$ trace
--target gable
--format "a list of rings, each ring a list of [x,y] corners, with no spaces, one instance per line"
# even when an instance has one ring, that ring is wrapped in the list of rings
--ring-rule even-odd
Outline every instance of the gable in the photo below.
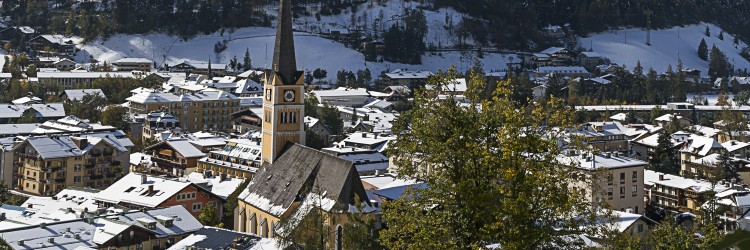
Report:
[[[312,193],[322,196],[333,201],[339,206],[345,206],[353,203],[355,194],[359,196],[361,200],[369,202],[353,163],[323,152],[297,144],[288,144],[288,149],[272,164],[266,164],[257,172],[255,177],[239,197],[251,205],[272,215],[279,216],[286,213],[293,203],[302,199]]]

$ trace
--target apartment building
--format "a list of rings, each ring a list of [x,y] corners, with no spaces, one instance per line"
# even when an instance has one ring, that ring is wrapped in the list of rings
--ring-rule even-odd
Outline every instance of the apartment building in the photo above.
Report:
[[[181,125],[182,130],[193,131],[212,130],[227,131],[232,129],[232,120],[230,114],[234,113],[240,110],[240,99],[228,92],[222,91],[203,91],[190,94],[179,94],[159,92],[145,92],[134,95],[126,99],[129,103],[129,111],[130,115],[145,114],[155,111],[160,111],[171,113]]]
[[[712,190],[719,194],[730,188],[722,184],[714,185],[705,180],[689,178],[662,173],[649,170],[644,171],[646,186],[650,188],[646,190],[647,194],[647,200],[650,204],[664,209],[674,213],[680,213],[687,212],[696,213],[705,201],[705,192]]]
[[[261,164],[261,147],[260,142],[253,141],[246,139],[231,139],[226,142],[226,146],[223,149],[210,151],[207,157],[202,158],[198,160],[196,172],[203,173],[209,173],[215,176],[223,174],[229,177],[252,179]]]
[[[51,196],[68,187],[73,186],[99,188],[108,186],[128,172],[129,149],[118,139],[113,135],[105,133],[78,136],[56,135],[29,137],[13,148],[15,167],[18,167],[16,190],[34,195]]]
[[[644,204],[644,191],[643,187],[644,179],[644,169],[648,162],[646,162],[626,157],[617,152],[613,153],[607,152],[608,153],[596,154],[585,153],[576,155],[561,156],[558,159],[561,164],[582,170],[572,177],[578,180],[573,184],[572,189],[585,195],[588,200],[595,201],[605,201],[609,205],[611,209],[630,213],[641,214],[645,213]]]
[[[572,131],[572,135],[583,137],[585,145],[590,146],[599,151],[606,152],[616,151],[621,152],[628,150],[628,141],[625,134],[626,128],[619,122],[591,122],[581,125],[576,131]]]

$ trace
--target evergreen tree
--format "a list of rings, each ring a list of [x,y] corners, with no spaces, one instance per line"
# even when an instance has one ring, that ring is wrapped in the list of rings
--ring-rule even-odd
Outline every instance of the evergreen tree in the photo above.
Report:
[[[708,59],[708,50],[707,45],[704,39],[702,39],[698,47],[698,55],[702,60],[707,61]]]
[[[724,34],[723,36],[724,32],[722,31],[721,30],[718,36],[718,39],[723,40],[724,38]]]
[[[736,166],[732,161],[731,154],[727,149],[723,149],[717,158],[719,167],[717,166],[723,173],[723,180],[730,183],[740,183],[741,179]]]
[[[329,106],[328,104],[324,104],[324,106],[317,108],[320,116],[320,121],[331,131],[332,135],[340,135],[343,131],[343,121],[338,110],[335,106]]]
[[[714,45],[711,50],[709,58],[709,70],[708,75],[713,79],[720,78],[724,78],[728,77],[733,70],[731,65],[728,60],[725,54],[721,51]]]
[[[667,128],[662,128],[659,133],[658,142],[657,146],[653,154],[649,160],[650,164],[650,168],[655,171],[668,174],[678,175],[680,170],[678,159],[672,142],[671,135],[667,132]]]
[[[245,52],[242,65],[243,67],[243,71],[247,71],[252,69],[252,64],[250,55],[249,48],[246,48],[246,52]]]
[[[108,125],[112,126],[121,130],[128,131],[128,124],[125,120],[127,116],[127,109],[119,105],[111,105],[106,107],[106,108],[101,114],[101,123],[104,125]]]
[[[321,136],[314,132],[310,130],[306,127],[306,128],[305,146],[315,149],[319,150],[326,146],[323,139]]]
[[[711,35],[709,26],[707,26],[705,27],[705,31],[704,33],[706,37],[710,37]]]

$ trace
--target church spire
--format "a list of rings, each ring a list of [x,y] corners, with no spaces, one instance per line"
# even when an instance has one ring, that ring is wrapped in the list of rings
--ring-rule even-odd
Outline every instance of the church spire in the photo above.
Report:
[[[294,85],[297,79],[297,72],[292,25],[292,15],[291,0],[280,0],[279,12],[275,43],[273,58],[272,70],[279,75],[284,85]]]

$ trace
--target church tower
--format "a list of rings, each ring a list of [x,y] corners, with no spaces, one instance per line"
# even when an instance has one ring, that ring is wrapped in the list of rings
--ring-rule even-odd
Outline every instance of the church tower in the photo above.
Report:
[[[305,145],[304,116],[304,85],[303,72],[297,70],[293,37],[291,0],[280,0],[278,20],[273,57],[273,62],[270,69],[265,69],[264,80],[264,92],[262,134],[262,150],[261,154],[263,162],[271,163],[278,158],[285,145],[290,142]]]

